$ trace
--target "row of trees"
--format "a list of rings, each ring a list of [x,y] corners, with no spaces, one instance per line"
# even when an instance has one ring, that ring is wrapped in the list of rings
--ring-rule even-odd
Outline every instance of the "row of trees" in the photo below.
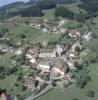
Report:
[[[38,6],[34,5],[26,8],[19,9],[21,10],[13,11],[12,12],[10,11],[7,16],[8,17],[10,17],[20,15],[24,17],[37,16],[42,16],[43,15],[41,10]]]
[[[9,33],[9,29],[7,28],[4,28],[0,29],[0,38],[2,38],[8,31]]]
[[[71,11],[65,7],[63,6],[58,6],[57,8],[56,6],[55,13],[55,17],[58,18],[59,16],[68,18],[69,19],[75,20],[83,22],[85,19],[85,17],[83,13],[81,11],[80,14],[77,14]]]
[[[86,10],[89,15],[90,16],[94,16],[98,15],[98,0],[82,0],[80,1],[84,3],[82,3],[77,6],[83,9]]]
[[[44,0],[30,0],[28,3],[30,4],[39,3],[37,2],[44,3],[44,6],[47,1],[47,5],[50,1],[51,2],[55,4],[68,4],[75,3],[77,1],[75,0],[46,0],[48,1]]]
[[[43,15],[42,12],[43,8],[44,10],[47,9],[55,8],[57,5],[58,4],[68,4],[76,2],[75,0],[41,0],[35,1],[37,0],[31,0],[31,1],[27,3],[19,2],[13,3],[0,8],[0,15],[1,19],[3,16],[3,18],[10,17],[14,16],[19,15],[27,17],[30,16],[28,17],[35,16],[42,16]],[[10,9],[15,9],[13,11]]]

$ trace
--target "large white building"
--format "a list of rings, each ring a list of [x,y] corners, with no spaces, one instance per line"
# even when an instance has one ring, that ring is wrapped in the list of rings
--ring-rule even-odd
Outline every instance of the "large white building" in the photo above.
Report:
[[[61,54],[63,51],[62,47],[60,45],[56,45],[56,52],[58,56],[61,56]]]
[[[54,50],[46,50],[48,49],[40,51],[39,57],[42,58],[47,58],[47,57],[51,58],[56,57],[56,51]]]
[[[49,72],[50,65],[49,64],[45,65],[47,64],[38,64],[37,68],[40,69],[44,72]]]
[[[85,39],[87,41],[91,40],[92,36],[92,32],[88,32],[87,34],[83,35],[83,39]]]

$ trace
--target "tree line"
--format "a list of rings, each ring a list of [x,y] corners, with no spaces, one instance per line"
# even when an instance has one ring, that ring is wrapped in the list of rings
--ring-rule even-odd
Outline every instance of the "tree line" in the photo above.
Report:
[[[56,18],[60,16],[62,17],[66,17],[66,18],[79,21],[83,22],[85,19],[85,15],[81,13],[78,14],[71,11],[65,7],[63,6],[58,6],[57,8],[56,6],[55,12],[55,16]]]
[[[2,7],[0,7],[0,15],[1,19],[2,17],[6,18],[15,16],[20,15],[24,17],[30,17],[34,16],[34,17],[38,16],[42,16],[43,15],[42,10],[50,9],[55,8],[57,8],[55,7],[59,4],[68,4],[73,3],[76,1],[74,0],[37,0],[39,1],[34,0],[30,0],[30,1],[26,3],[20,2],[13,3]]]
[[[91,16],[97,16],[98,14],[98,0],[79,0],[84,3],[78,4],[78,8],[79,7],[85,10],[86,12],[87,10],[88,15]]]

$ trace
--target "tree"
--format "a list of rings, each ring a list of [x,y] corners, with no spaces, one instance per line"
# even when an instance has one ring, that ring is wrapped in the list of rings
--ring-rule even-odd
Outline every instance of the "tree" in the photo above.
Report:
[[[87,68],[84,66],[83,65],[81,70],[78,70],[73,73],[76,80],[76,86],[80,88],[84,88],[87,84],[87,83],[91,81],[91,76],[87,74],[89,73]]]
[[[76,52],[80,52],[81,50],[79,46],[76,46],[75,49]]]
[[[79,14],[75,13],[63,6],[59,6],[57,7],[56,7],[55,11],[54,16],[58,18],[58,16],[65,17],[69,19],[72,19],[73,21],[73,19],[80,22],[84,22],[85,18],[84,14],[80,13]]]
[[[85,47],[89,49],[88,55],[83,59],[85,63],[86,61],[88,64],[92,63],[96,63],[98,60],[98,40],[96,39],[92,39],[94,40],[89,41],[89,43],[85,44]]]
[[[25,23],[27,25],[29,25],[29,21],[26,20]]]
[[[73,13],[69,10],[63,6],[60,6],[56,8],[55,11],[55,17],[62,16],[60,17],[65,17],[71,19],[73,19]]]
[[[40,0],[37,4],[39,8],[44,9],[50,9],[56,7],[56,4],[51,0]]]
[[[8,31],[9,33],[9,29],[7,28],[2,28],[0,31],[0,38],[2,38]]]
[[[6,74],[5,71],[5,67],[1,66],[0,67],[0,79],[4,79]]]
[[[71,100],[78,100],[78,98],[74,98]]]
[[[10,11],[7,16],[10,17],[20,15],[24,17],[29,17],[36,16],[34,17],[38,16],[42,16],[43,14],[42,15],[42,10],[36,5],[31,5],[33,6],[26,7],[16,11]]]
[[[75,61],[74,64],[75,67],[79,70],[80,70],[84,67],[77,62],[79,61]]]
[[[80,88],[84,88],[91,79],[90,80],[90,76],[86,75],[79,75],[81,76],[77,79],[76,84],[76,86]]]
[[[25,60],[26,60],[23,54],[19,55],[18,55],[14,57],[14,60],[18,61],[16,62],[22,65],[23,64],[25,64]]]
[[[87,95],[87,96],[92,98],[95,97],[95,92],[91,90],[88,90]]]
[[[19,94],[16,95],[16,96],[18,100],[24,100],[23,96],[22,96]]]
[[[25,39],[26,37],[26,35],[24,34],[22,34],[20,35],[21,39]]]

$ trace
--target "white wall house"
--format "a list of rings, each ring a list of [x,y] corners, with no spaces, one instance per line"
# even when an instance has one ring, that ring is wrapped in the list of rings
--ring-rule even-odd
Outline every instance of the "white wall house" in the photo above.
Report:
[[[50,65],[46,64],[48,65],[42,64],[38,64],[37,68],[40,69],[44,72],[49,72]]]
[[[88,32],[87,34],[83,35],[83,39],[85,39],[87,41],[91,40],[92,36],[92,32]]]
[[[62,47],[60,45],[56,45],[56,51],[59,57],[60,55],[61,57],[61,54],[63,51]]]
[[[33,64],[36,63],[36,59],[33,58],[29,61]]]
[[[77,35],[70,32],[69,35],[69,37],[74,38],[78,37],[77,36]]]
[[[56,57],[56,52],[54,51],[50,52],[41,52],[39,55],[39,57],[44,58],[48,57],[53,58],[51,57]]]
[[[48,32],[48,29],[47,28],[43,28],[42,31],[42,32],[46,33],[44,32]]]

